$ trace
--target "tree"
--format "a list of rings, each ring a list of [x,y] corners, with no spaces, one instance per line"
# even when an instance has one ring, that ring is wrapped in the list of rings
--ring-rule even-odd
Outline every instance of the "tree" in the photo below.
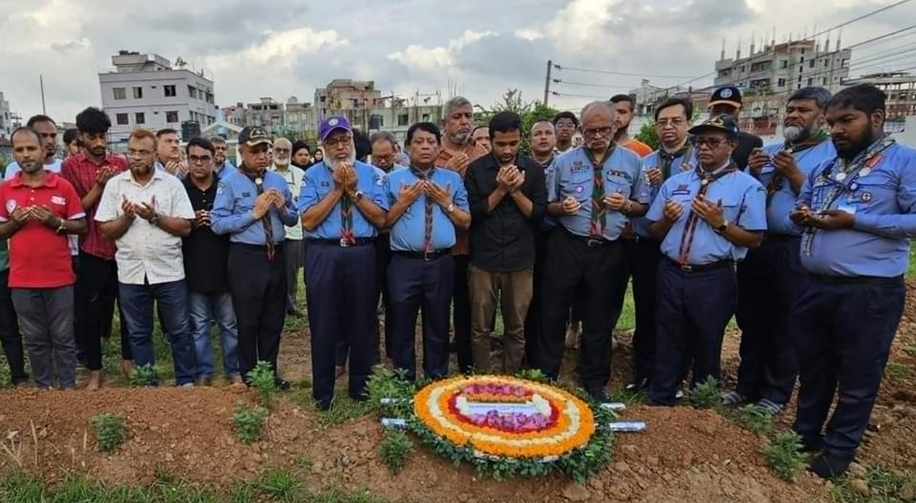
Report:
[[[538,101],[524,101],[521,91],[517,89],[508,89],[501,99],[488,109],[477,105],[478,112],[475,113],[475,122],[480,125],[486,125],[494,115],[500,112],[508,111],[516,113],[522,118],[522,138],[520,150],[526,154],[530,152],[530,148],[528,140],[528,135],[534,123],[540,120],[551,120],[559,111]]]
[[[654,124],[651,122],[645,122],[640,129],[635,139],[647,145],[656,151],[659,147],[660,143]]]

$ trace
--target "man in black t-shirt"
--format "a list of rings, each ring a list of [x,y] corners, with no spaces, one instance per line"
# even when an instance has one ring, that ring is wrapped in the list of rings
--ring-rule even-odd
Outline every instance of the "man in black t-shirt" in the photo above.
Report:
[[[715,90],[711,97],[708,107],[708,111],[711,116],[726,114],[732,115],[737,120],[742,107],[742,97],[738,88],[733,86],[724,86]],[[732,154],[732,158],[739,169],[744,169],[747,165],[750,154],[755,148],[759,148],[763,146],[763,141],[759,136],[743,132],[739,132],[738,143]]]

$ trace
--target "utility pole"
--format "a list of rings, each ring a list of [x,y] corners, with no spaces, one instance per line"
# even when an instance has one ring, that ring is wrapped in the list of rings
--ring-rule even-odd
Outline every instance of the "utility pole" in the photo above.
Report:
[[[42,106],[42,114],[46,116],[46,111],[45,94],[43,82],[43,75],[40,74],[40,90]]]
[[[543,103],[544,107],[548,106],[549,101],[550,89],[552,70],[552,60],[548,60],[547,64],[545,80],[544,96]]]

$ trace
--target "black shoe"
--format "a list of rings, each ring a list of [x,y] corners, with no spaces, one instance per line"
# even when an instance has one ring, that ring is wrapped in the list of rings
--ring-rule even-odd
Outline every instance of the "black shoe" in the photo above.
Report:
[[[649,385],[649,382],[647,378],[637,376],[631,383],[626,385],[624,389],[628,392],[633,393],[637,393],[648,389]]]
[[[608,403],[612,402],[612,398],[608,393],[605,387],[592,387],[587,389],[588,393],[595,402],[600,403]]]
[[[290,384],[289,382],[285,380],[280,378],[276,378],[274,382],[276,388],[281,391],[286,391],[290,389]]]
[[[824,440],[822,436],[816,436],[812,437],[806,436],[802,436],[802,446],[800,450],[803,453],[816,453],[822,451],[824,448]]]
[[[332,398],[328,398],[324,399],[315,399],[315,406],[317,410],[325,412],[331,409],[332,403]]]
[[[807,469],[823,479],[831,479],[839,477],[845,474],[852,460],[846,457],[839,456],[824,452],[815,457],[809,464]]]

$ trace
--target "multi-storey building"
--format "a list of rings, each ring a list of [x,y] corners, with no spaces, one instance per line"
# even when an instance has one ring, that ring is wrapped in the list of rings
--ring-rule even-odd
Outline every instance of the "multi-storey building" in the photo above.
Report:
[[[848,86],[863,83],[870,83],[881,89],[887,94],[886,109],[886,117],[889,122],[903,122],[906,116],[916,115],[916,76],[905,72],[891,72],[889,73],[876,73],[864,75],[854,79],[845,80],[844,84]]]
[[[214,82],[205,76],[203,70],[197,72],[184,69],[185,63],[179,59],[174,69],[168,60],[157,54],[143,54],[123,50],[112,57],[113,71],[98,73],[102,105],[112,120],[111,141],[125,141],[131,130],[140,127],[156,130],[166,128],[181,130],[183,124],[197,122],[201,128],[214,122],[216,113]]]
[[[356,81],[349,79],[334,79],[323,88],[316,89],[313,104],[318,114],[317,120],[321,120],[328,116],[337,115],[345,111],[361,111],[357,115],[361,117],[369,117],[365,112],[370,109],[383,106],[383,98],[380,91],[376,90],[374,81]],[[366,118],[359,122],[366,122]]]
[[[292,96],[286,101],[284,114],[285,122],[285,126],[290,129],[304,132],[306,131],[317,130],[319,121],[316,111],[312,103],[305,103],[299,102],[298,97]]]
[[[9,102],[5,100],[4,95],[1,91],[0,94],[0,138],[9,138],[12,131],[15,128],[13,119],[13,115],[11,111]]]
[[[265,128],[269,133],[283,128],[285,124],[284,108],[283,103],[277,101],[270,97],[261,97],[259,102],[245,104],[244,122],[243,126],[259,126]]]

